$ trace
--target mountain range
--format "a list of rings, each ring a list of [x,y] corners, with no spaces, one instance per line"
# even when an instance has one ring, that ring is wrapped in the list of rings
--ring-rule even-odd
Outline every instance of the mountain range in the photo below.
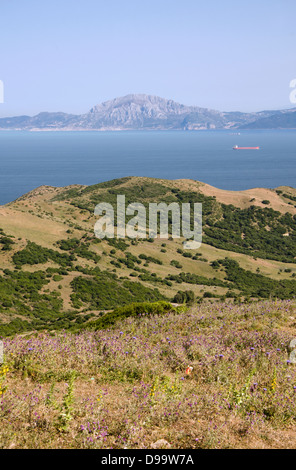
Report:
[[[269,110],[251,113],[239,112],[225,112],[194,106],[187,106],[174,101],[155,96],[143,94],[130,94],[123,97],[116,98],[97,105],[84,114],[77,115],[60,112],[42,112],[34,116],[25,115],[13,117],[0,118],[0,130],[27,130],[31,131],[68,130],[96,130],[100,131],[107,130],[200,130],[223,129],[267,129],[296,128],[296,108],[281,110]]]

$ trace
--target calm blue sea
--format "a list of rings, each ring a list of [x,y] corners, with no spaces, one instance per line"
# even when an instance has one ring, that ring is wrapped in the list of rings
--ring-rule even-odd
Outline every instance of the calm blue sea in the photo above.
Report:
[[[189,178],[204,182],[222,189],[237,190],[259,187],[273,188],[284,185],[296,187],[296,130],[259,131],[240,131],[240,135],[233,135],[229,130],[188,132],[176,131],[164,131],[84,132],[24,132],[4,131],[0,132],[0,204],[4,204],[41,185],[63,186],[73,184],[89,185],[125,176],[144,176],[169,179]],[[247,150],[235,151],[231,148],[236,144],[240,146],[259,146],[260,150]]]

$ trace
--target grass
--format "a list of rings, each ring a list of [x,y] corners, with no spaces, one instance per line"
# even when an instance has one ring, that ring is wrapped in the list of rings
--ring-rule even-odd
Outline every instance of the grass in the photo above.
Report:
[[[150,449],[162,438],[170,448],[296,448],[296,366],[288,362],[287,344],[295,334],[295,303],[288,301],[265,301],[241,304],[204,302],[184,311],[173,311],[159,315],[152,314],[121,318],[111,327],[97,331],[31,333],[4,339],[5,363],[1,369],[0,382],[3,393],[0,398],[0,442],[2,448],[59,448]],[[192,367],[191,374],[185,373],[188,366]]]
[[[287,343],[295,336],[296,318],[295,300],[245,302],[262,279],[253,275],[259,273],[275,281],[290,280],[296,272],[295,263],[265,259],[219,248],[203,243],[195,260],[180,253],[182,240],[127,241],[127,246],[94,240],[93,229],[96,218],[85,206],[93,207],[95,199],[103,195],[114,199],[117,190],[133,197],[135,184],[138,197],[153,196],[155,191],[166,197],[168,187],[216,196],[216,200],[244,208],[254,204],[262,208],[262,200],[269,199],[272,206],[283,214],[296,212],[294,205],[275,190],[256,189],[238,192],[223,191],[191,180],[168,181],[145,178],[131,178],[89,187],[75,185],[70,188],[39,188],[15,202],[0,208],[0,225],[6,236],[14,236],[11,251],[0,250],[1,270],[0,321],[3,332],[10,321],[27,320],[33,330],[4,338],[5,362],[0,369],[0,448],[85,448],[122,449],[155,448],[157,441],[170,448],[296,448],[296,366],[288,362]],[[75,238],[89,244],[89,250],[100,257],[98,262],[78,255],[70,269],[61,269],[59,254],[41,264],[15,266],[12,256],[26,248],[28,240],[40,245],[46,254],[48,248],[60,254],[72,252],[60,249],[60,241]],[[178,291],[193,290],[198,302],[192,307],[171,308],[170,304],[153,312],[153,306],[141,304],[141,310],[123,303],[131,301],[127,295],[116,302],[122,284],[132,291],[138,286],[125,281],[138,282],[140,273],[145,274],[141,283],[145,288],[156,289],[170,301]],[[169,275],[178,276],[181,272],[216,280],[217,286],[172,281],[163,283]],[[210,265],[227,257],[235,261],[246,271],[232,269],[229,275],[238,273],[233,284],[221,284],[227,277],[223,265]],[[204,294],[224,295],[230,292],[237,293],[236,301],[200,301]],[[134,257],[142,254],[163,261],[160,265],[152,261],[127,262],[128,253]],[[45,283],[28,282],[26,273],[45,272]],[[137,290],[135,300],[149,299],[142,288]],[[243,276],[251,291],[239,290],[239,282]],[[107,307],[110,298],[120,307],[110,312]],[[267,295],[274,293],[280,284],[275,282]],[[76,307],[73,312],[73,293],[77,294]],[[220,211],[218,203],[213,203],[213,211]],[[74,288],[79,278],[81,286],[76,292]],[[182,268],[170,264],[175,259]],[[66,325],[74,330],[58,330]],[[282,188],[286,194],[293,188]],[[17,326],[10,331],[23,331]],[[91,286],[84,289],[86,279]],[[104,288],[97,287],[105,280]]]

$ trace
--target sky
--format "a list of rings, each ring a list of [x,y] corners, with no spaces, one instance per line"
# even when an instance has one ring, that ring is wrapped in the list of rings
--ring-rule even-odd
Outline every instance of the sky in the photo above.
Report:
[[[280,109],[292,107],[289,97],[291,91],[290,82],[296,78],[296,0],[185,0],[181,1],[169,0],[49,0],[0,0],[0,79],[4,85],[4,103],[0,103],[0,117],[26,114],[33,115],[43,111],[60,111],[76,114],[86,113],[95,104],[132,93],[142,93],[160,96],[183,104],[205,107],[222,111],[258,111],[266,109]]]

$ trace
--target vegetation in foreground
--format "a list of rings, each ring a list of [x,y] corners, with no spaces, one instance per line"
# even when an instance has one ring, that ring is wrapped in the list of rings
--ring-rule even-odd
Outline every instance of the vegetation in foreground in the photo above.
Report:
[[[295,334],[296,304],[288,300],[238,304],[206,301],[189,309],[180,309],[169,311],[165,308],[148,311],[125,307],[128,317],[123,318],[118,310],[114,324],[105,325],[105,329],[93,330],[46,332],[33,332],[4,339],[5,360],[0,373],[0,448],[102,448],[106,449],[167,448],[296,448],[296,365],[289,362],[286,346]]]
[[[0,447],[5,448],[254,448],[296,448],[295,407],[296,380],[295,365],[288,361],[287,344],[295,335],[295,296],[296,188],[283,187],[275,190],[258,189],[233,193],[216,189],[192,180],[167,181],[148,178],[124,178],[86,187],[78,185],[66,188],[40,187],[0,210],[0,336],[4,340],[5,362],[0,368]],[[93,234],[95,205],[103,201],[115,204],[117,195],[125,193],[127,204],[136,200],[146,205],[150,202],[201,202],[203,206],[203,243],[199,250],[185,250],[181,239],[98,240]]]
[[[0,337],[28,331],[75,329],[97,319],[106,311],[135,302],[171,301],[182,304],[187,291],[193,291],[193,299],[200,301],[206,298],[246,300],[251,299],[291,299],[296,297],[296,275],[295,252],[296,230],[296,189],[287,187],[275,190],[259,189],[238,192],[222,191],[192,180],[169,181],[150,178],[129,177],[88,186],[77,185],[64,188],[41,187],[0,209]],[[199,250],[189,250],[183,247],[183,239],[99,239],[94,236],[94,225],[98,218],[93,213],[96,204],[103,201],[115,205],[118,194],[125,194],[127,204],[134,201],[141,202],[147,209],[150,202],[203,203],[203,242]],[[171,213],[168,224],[171,230]]]

